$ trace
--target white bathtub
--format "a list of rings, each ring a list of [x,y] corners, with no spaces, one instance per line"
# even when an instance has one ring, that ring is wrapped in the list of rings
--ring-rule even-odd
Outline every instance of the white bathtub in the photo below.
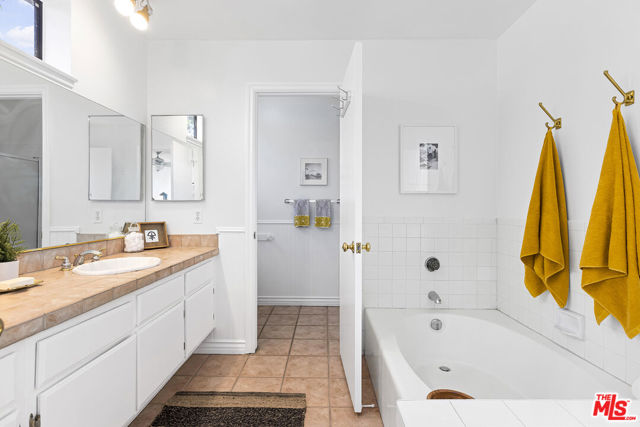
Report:
[[[631,387],[496,310],[366,309],[364,323],[364,338],[365,354],[385,426],[395,426],[396,414],[396,401],[401,400],[423,400],[431,390],[441,388],[456,389],[479,399],[593,399],[595,392],[617,392],[626,397],[631,397]],[[431,320],[436,318],[442,320],[442,330],[436,331],[430,327]],[[440,366],[449,367],[449,372],[441,371]]]

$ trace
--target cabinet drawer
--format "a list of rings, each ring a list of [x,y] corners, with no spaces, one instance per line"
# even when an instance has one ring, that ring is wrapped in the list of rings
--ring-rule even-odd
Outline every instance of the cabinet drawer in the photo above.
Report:
[[[183,304],[181,303],[150,322],[139,331],[137,336],[138,356],[138,392],[138,409],[141,409],[146,402],[184,360],[184,327]]]
[[[185,300],[185,341],[187,354],[191,353],[211,332],[214,327],[214,317],[213,319],[214,302],[213,285],[209,284],[197,292],[192,296]]]
[[[213,263],[210,261],[186,273],[185,288],[185,295],[190,295],[194,291],[207,282],[213,280]]]
[[[16,375],[18,371],[16,364],[16,358],[15,353],[10,353],[0,358],[0,414],[2,414],[6,409],[15,405],[16,395]]]
[[[96,356],[110,346],[133,331],[135,321],[133,304],[128,301],[127,303],[103,313],[38,342],[36,349],[36,371],[37,385],[40,386],[60,374],[92,356]]]
[[[151,318],[182,299],[184,290],[183,287],[184,280],[183,276],[178,276],[138,296],[137,299],[138,324],[142,324]]]
[[[136,373],[136,347],[135,336],[126,340],[37,396],[37,404],[43,425],[50,427],[106,427],[123,426],[135,415]]]

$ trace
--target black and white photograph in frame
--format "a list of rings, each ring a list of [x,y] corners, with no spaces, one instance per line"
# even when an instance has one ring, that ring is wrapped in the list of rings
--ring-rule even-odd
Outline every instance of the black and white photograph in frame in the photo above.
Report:
[[[457,192],[458,182],[458,164],[456,130],[454,126],[427,126],[401,125],[400,130],[400,192],[404,194],[422,193],[447,194],[453,194]]]
[[[304,158],[300,160],[300,172],[301,178],[300,185],[312,185],[323,186],[327,185],[327,165],[328,161],[327,158]]]

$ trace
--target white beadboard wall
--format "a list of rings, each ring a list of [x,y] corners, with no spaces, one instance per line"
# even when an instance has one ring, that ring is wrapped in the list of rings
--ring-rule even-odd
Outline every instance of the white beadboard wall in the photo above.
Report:
[[[579,267],[579,261],[587,225],[583,222],[569,221],[570,257],[570,292],[567,309],[585,316],[585,336],[583,340],[567,336],[554,327],[556,313],[559,308],[548,292],[534,299],[524,286],[524,268],[519,258],[524,230],[524,220],[499,218],[497,227],[498,277],[497,283],[498,309],[504,313],[560,345],[580,357],[601,368],[625,382],[631,383],[640,376],[640,337],[629,340],[617,320],[610,316],[599,325],[595,321],[592,298],[581,289],[581,275]]]
[[[405,217],[364,217],[364,241],[372,243],[372,252],[364,254],[364,273],[363,290],[365,307],[388,307],[403,308],[436,307],[426,296],[430,290],[438,291],[443,303],[437,308],[473,308],[496,309],[496,220],[492,219],[477,218],[469,219]],[[441,268],[435,272],[429,272],[424,266],[425,259],[434,255],[440,260]]]

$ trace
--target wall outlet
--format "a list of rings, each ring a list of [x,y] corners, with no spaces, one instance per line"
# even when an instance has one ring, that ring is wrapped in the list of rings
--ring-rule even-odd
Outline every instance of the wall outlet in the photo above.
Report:
[[[93,220],[94,223],[101,223],[103,222],[103,218],[102,211],[98,209],[97,209],[94,211]]]
[[[198,210],[194,212],[194,224],[202,224],[203,220],[202,219],[202,212]]]

